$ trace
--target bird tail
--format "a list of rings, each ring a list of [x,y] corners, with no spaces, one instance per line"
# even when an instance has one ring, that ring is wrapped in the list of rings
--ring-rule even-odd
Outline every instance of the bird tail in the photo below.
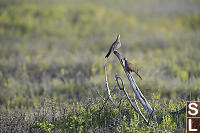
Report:
[[[104,57],[107,58],[108,58],[111,53],[112,49],[112,48],[111,46],[106,56]]]
[[[137,73],[136,74],[142,81],[142,77]]]

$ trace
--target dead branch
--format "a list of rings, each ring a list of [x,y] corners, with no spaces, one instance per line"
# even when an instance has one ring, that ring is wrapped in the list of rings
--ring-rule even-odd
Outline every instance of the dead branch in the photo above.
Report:
[[[102,107],[100,107],[102,108],[97,111],[100,112],[101,112],[105,105],[109,99],[110,98],[107,98],[104,103]]]
[[[125,68],[125,66],[123,60],[121,58],[120,54],[116,51],[114,51],[115,56],[116,55],[120,62],[124,70],[124,72],[125,72],[130,83],[131,87],[135,94],[137,98],[140,102],[143,107],[147,113],[147,114],[151,114],[151,112],[153,117],[154,117],[154,114],[152,113],[153,111],[151,107],[141,92],[135,81],[131,75],[132,74],[129,74]]]
[[[117,107],[114,103],[111,96],[110,91],[108,84],[107,76],[106,71],[106,67],[104,63],[105,76],[106,85],[108,97],[108,99],[112,106],[115,108]]]
[[[125,89],[123,80],[122,79],[122,78],[117,76],[117,73],[116,76],[116,81],[119,88],[119,89],[123,91],[126,96],[126,97],[133,108],[143,119],[147,124],[148,122],[145,117],[140,110],[138,106],[134,107],[136,106],[134,106],[132,101],[128,95],[128,94]],[[120,79],[122,86],[122,88],[120,85],[118,79]],[[137,106],[137,103],[136,104]]]
[[[147,127],[149,125],[150,121],[152,118],[153,112],[154,114],[155,104],[152,112],[149,117],[147,124]]]

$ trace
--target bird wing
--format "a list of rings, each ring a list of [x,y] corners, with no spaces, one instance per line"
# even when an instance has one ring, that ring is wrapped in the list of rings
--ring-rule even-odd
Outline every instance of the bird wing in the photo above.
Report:
[[[130,70],[134,72],[137,72],[137,70],[133,64],[129,62],[127,62],[127,64]]]
[[[142,81],[142,78],[139,74],[137,69],[132,63],[128,62],[127,61],[128,65],[130,71],[135,72],[135,73]]]

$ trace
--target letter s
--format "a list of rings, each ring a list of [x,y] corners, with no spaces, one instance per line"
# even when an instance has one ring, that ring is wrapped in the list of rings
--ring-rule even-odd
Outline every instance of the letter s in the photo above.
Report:
[[[191,115],[194,116],[198,114],[198,110],[197,107],[198,105],[196,103],[189,103],[188,107],[189,106],[189,109],[193,110],[194,112],[193,114],[191,111],[188,111],[189,114]],[[195,107],[192,107],[193,104]],[[196,108],[195,108],[196,107]]]

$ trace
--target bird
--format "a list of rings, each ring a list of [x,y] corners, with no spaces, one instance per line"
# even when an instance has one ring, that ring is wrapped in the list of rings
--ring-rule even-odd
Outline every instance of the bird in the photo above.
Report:
[[[108,58],[112,51],[116,51],[121,47],[120,36],[119,34],[116,39],[111,46],[108,52],[105,57],[106,58]]]
[[[139,75],[138,70],[132,63],[128,62],[127,58],[124,57],[125,65],[125,69],[129,72],[127,73],[134,72],[135,72],[135,73],[142,81],[142,77]]]

